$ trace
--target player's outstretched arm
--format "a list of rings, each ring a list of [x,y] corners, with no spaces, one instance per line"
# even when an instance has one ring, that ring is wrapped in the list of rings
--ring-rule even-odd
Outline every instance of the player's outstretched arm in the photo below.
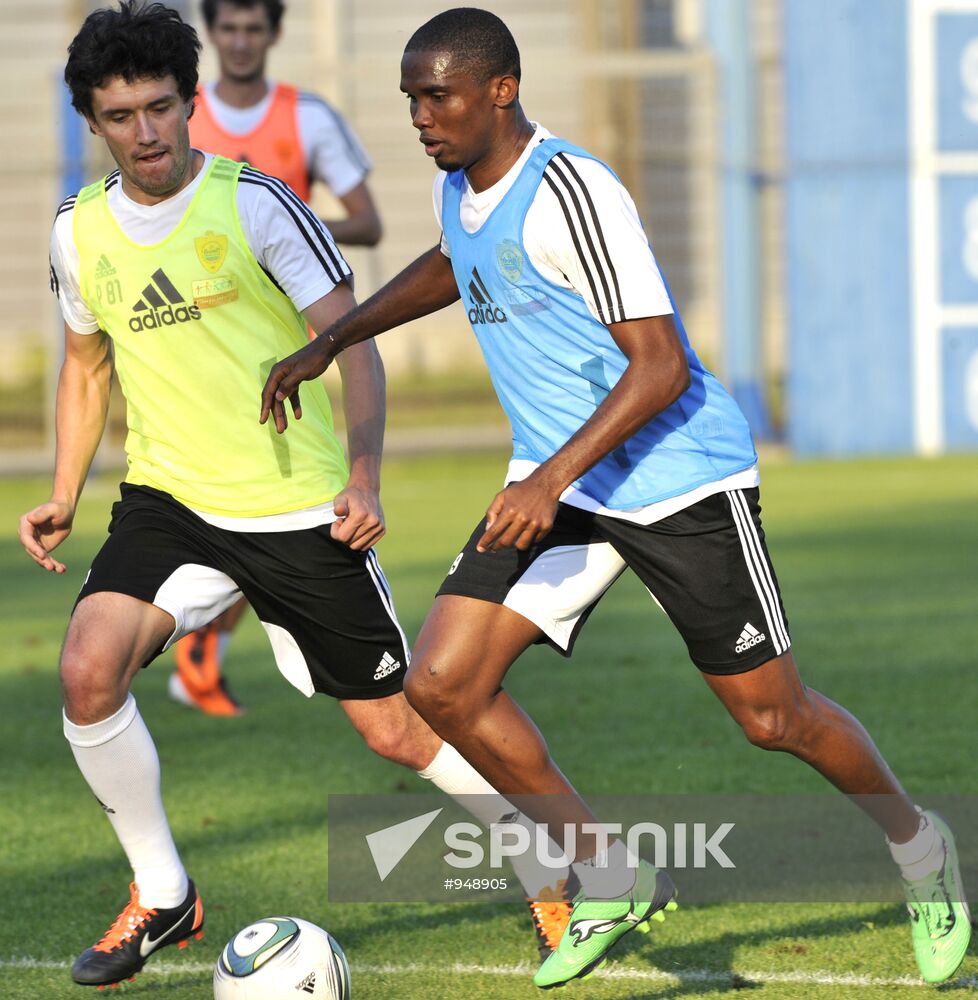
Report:
[[[24,514],[19,521],[19,538],[26,552],[41,568],[61,574],[66,570],[64,565],[49,555],[70,533],[75,510],[106,421],[112,368],[108,336],[102,332],[81,336],[65,324],[65,357],[60,374],[56,406],[56,428],[57,444],[55,470],[51,499]]]
[[[670,314],[608,325],[611,335],[629,361],[624,373],[592,415],[562,447],[528,477],[507,487],[495,496],[487,511],[487,528],[477,545],[480,552],[514,546],[522,550],[545,537],[552,527],[558,500],[563,491],[595,464],[622,444],[655,416],[673,403],[688,388],[690,377],[686,356]]]
[[[280,434],[287,426],[283,402],[289,398],[296,416],[300,415],[298,389],[300,383],[321,376],[339,352],[350,346],[446,307],[460,298],[450,261],[437,246],[421,256],[366,301],[324,329],[317,339],[273,367],[262,391],[260,422],[265,423],[271,413]]]

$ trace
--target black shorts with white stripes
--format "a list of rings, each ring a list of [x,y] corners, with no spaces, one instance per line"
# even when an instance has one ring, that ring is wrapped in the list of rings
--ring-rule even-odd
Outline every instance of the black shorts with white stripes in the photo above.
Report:
[[[318,692],[342,699],[374,699],[400,692],[409,659],[407,642],[395,615],[389,588],[373,551],[356,552],[331,537],[329,524],[293,531],[241,532],[212,526],[166,493],[148,487],[122,484],[122,499],[113,505],[108,538],[96,556],[77,602],[96,592],[119,592],[158,606],[174,618],[174,632],[150,660],[185,634],[206,624],[245,595],[268,635],[278,668],[289,682],[308,696]]]
[[[748,671],[789,650],[790,639],[778,583],[768,555],[761,520],[757,488],[718,493],[648,526],[560,504],[553,531],[540,543],[524,553],[511,549],[480,555],[474,546],[485,529],[483,523],[476,529],[440,589],[439,594],[468,596],[503,604],[537,624],[544,632],[544,640],[568,655],[587,616],[610,585],[627,567],[633,570],[682,635],[694,664],[707,674],[734,674]]]

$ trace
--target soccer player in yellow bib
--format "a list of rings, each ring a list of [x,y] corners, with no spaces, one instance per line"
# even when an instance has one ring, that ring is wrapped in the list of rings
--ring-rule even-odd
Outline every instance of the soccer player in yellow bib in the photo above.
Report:
[[[88,17],[70,47],[65,75],[75,107],[106,144],[119,169],[65,201],[58,211],[51,240],[51,276],[65,322],[65,354],[57,395],[57,453],[51,497],[20,518],[20,540],[30,557],[43,569],[62,574],[66,566],[51,554],[67,537],[106,417],[113,358],[128,408],[128,472],[113,510],[109,536],[94,561],[71,614],[61,660],[64,731],[81,773],[104,810],[133,869],[129,902],[100,940],[76,959],[71,974],[79,984],[100,986],[131,978],[158,948],[200,936],[204,918],[200,895],[184,869],[162,807],[158,753],[129,689],[140,669],[180,638],[246,596],[268,633],[279,670],[303,693],[334,696],[372,751],[418,771],[464,803],[486,824],[512,808],[408,707],[401,690],[409,653],[373,545],[385,532],[378,492],[384,418],[384,375],[379,356],[369,344],[343,355],[350,465],[333,431],[329,401],[321,383],[308,394],[304,417],[287,440],[257,424],[255,399],[272,364],[306,342],[306,321],[320,331],[355,306],[349,269],[326,228],[283,183],[238,163],[191,148],[187,128],[197,84],[198,38],[170,8],[127,1],[118,9],[100,9]]]

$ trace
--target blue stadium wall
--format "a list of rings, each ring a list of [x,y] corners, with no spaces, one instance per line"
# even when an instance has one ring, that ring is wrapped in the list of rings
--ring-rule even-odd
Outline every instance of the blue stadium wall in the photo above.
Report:
[[[786,189],[786,242],[788,317],[787,440],[800,454],[925,453],[978,448],[978,6],[959,2],[951,11],[935,0],[784,0],[784,26]]]

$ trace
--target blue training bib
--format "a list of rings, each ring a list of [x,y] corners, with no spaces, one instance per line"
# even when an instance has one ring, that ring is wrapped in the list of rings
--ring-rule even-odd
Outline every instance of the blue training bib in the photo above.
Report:
[[[511,423],[515,458],[544,463],[587,421],[624,372],[628,360],[615,343],[608,328],[591,315],[582,297],[547,280],[533,267],[522,241],[523,223],[550,160],[561,153],[596,159],[561,139],[547,139],[534,150],[510,190],[476,233],[466,233],[460,222],[460,203],[467,184],[463,170],[447,174],[443,188],[442,227],[451,252],[453,271],[474,332],[482,349],[497,395]],[[751,467],[757,459],[747,422],[733,399],[699,360],[690,345],[677,310],[674,319],[688,362],[692,383],[679,399],[586,473],[573,485],[610,509],[631,509],[667,499]]]

